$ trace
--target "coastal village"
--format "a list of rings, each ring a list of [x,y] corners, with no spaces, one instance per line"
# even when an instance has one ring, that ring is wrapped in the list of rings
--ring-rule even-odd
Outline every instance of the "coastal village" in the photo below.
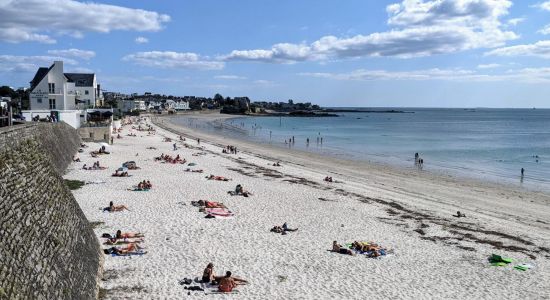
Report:
[[[550,103],[547,96],[550,79],[550,0],[242,1],[0,0],[0,300],[241,299],[359,300],[366,299],[550,299]]]

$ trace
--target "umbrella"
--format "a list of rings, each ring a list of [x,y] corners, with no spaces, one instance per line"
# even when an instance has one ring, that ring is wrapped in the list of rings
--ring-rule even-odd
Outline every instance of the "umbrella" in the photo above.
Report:
[[[118,171],[125,172],[129,171],[127,170],[129,169],[125,167],[122,167],[118,168]]]

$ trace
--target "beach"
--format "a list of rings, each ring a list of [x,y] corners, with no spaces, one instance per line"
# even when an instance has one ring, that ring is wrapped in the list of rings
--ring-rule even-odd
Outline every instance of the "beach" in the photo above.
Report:
[[[189,292],[177,282],[184,278],[200,277],[206,265],[212,261],[217,276],[229,271],[249,281],[231,298],[254,299],[363,299],[371,296],[385,298],[444,298],[448,299],[471,298],[495,299],[510,298],[548,299],[550,284],[550,195],[503,185],[363,162],[350,161],[217,136],[174,125],[169,117],[153,117],[154,136],[131,128],[138,123],[125,126],[109,150],[111,154],[92,159],[87,150],[98,150],[99,144],[91,143],[80,156],[81,162],[71,164],[64,178],[90,182],[73,194],[98,236],[119,230],[145,233],[146,254],[126,257],[105,256],[103,290],[105,299],[168,299],[205,297],[204,292]],[[348,256],[329,251],[334,240],[342,244],[358,241],[373,241],[390,250],[387,255],[372,259],[362,255]],[[190,202],[199,200],[223,202],[234,214],[231,218],[209,218]],[[135,161],[141,169],[129,171],[131,178],[110,177],[112,173],[126,161]],[[163,153],[184,158],[196,165],[162,163],[154,160]],[[500,267],[491,266],[488,259],[493,253],[512,258],[513,263]],[[130,211],[110,213],[101,211],[111,201],[129,206]],[[285,223],[299,230],[285,235],[270,232],[271,227]],[[144,180],[150,180],[154,187],[146,193],[126,190]],[[248,198],[228,195],[239,183],[254,194]],[[97,160],[109,169],[91,171],[81,169],[84,163],[90,165]],[[221,149],[227,145],[237,146],[238,154],[224,154]],[[192,116],[215,120],[232,116],[211,114]],[[208,174],[229,177],[231,181],[206,180]],[[522,263],[532,267],[525,272],[513,268]],[[203,169],[204,173],[183,172],[186,168]],[[458,211],[467,214],[465,218],[452,217]],[[210,298],[228,298],[228,295],[214,294]],[[179,133],[187,137],[185,143],[178,140]],[[322,181],[330,175],[336,182]],[[151,124],[151,116],[140,125]],[[174,141],[179,149],[172,150]],[[138,136],[126,136],[131,132]]]

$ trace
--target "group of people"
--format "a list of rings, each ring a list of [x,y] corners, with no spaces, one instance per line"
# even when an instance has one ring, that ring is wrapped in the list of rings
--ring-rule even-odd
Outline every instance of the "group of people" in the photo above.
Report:
[[[82,168],[82,169],[87,170],[103,170],[107,168],[100,165],[99,161],[95,161],[97,162],[94,162],[92,167],[88,167],[87,164],[84,164]]]
[[[373,257],[373,258],[385,255],[387,250],[375,243],[371,242],[362,242],[354,241],[350,247],[345,247],[337,243],[337,241],[333,241],[332,250],[330,251],[334,252],[347,255],[354,255],[357,253],[364,254],[368,257]]]
[[[324,179],[325,182],[333,182],[333,178],[328,176],[327,175]]]
[[[102,238],[106,238],[104,244],[108,245],[112,245],[114,246],[103,250],[106,255],[107,254],[122,256],[135,255],[141,255],[147,253],[142,250],[146,248],[139,245],[143,240],[144,235],[141,233],[123,233],[118,229],[114,237],[108,234],[103,234]],[[121,244],[126,244],[126,246],[115,246],[113,245],[119,245]]]
[[[237,147],[235,146],[227,145],[226,147],[222,149],[222,153],[227,154],[237,154]]]
[[[213,263],[209,263],[203,272],[202,279],[202,283],[207,283],[218,286],[218,291],[225,293],[229,293],[233,291],[233,289],[239,285],[247,284],[248,282],[246,280],[232,276],[232,272],[228,271],[226,273],[224,276],[216,276],[214,273],[214,267]]]
[[[416,166],[420,169],[424,168],[423,167],[423,162],[424,164],[423,157],[422,159],[419,155],[419,153],[415,153],[415,166]]]
[[[137,188],[137,190],[149,190],[153,187],[149,180],[143,180],[142,182],[138,183]]]
[[[160,157],[155,157],[155,161],[163,161],[168,163],[177,164],[177,163],[184,164],[186,163],[186,161],[183,157],[182,159],[179,154],[175,157],[171,157],[173,156],[166,154],[161,154]]]

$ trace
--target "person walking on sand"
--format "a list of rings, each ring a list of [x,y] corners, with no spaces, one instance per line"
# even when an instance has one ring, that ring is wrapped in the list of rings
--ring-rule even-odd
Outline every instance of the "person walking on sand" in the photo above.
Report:
[[[176,151],[177,150],[177,146],[175,142],[173,145],[173,150]]]
[[[521,168],[521,177],[524,177],[524,170],[525,172],[524,168]]]
[[[200,138],[197,138],[197,144],[200,145]]]

